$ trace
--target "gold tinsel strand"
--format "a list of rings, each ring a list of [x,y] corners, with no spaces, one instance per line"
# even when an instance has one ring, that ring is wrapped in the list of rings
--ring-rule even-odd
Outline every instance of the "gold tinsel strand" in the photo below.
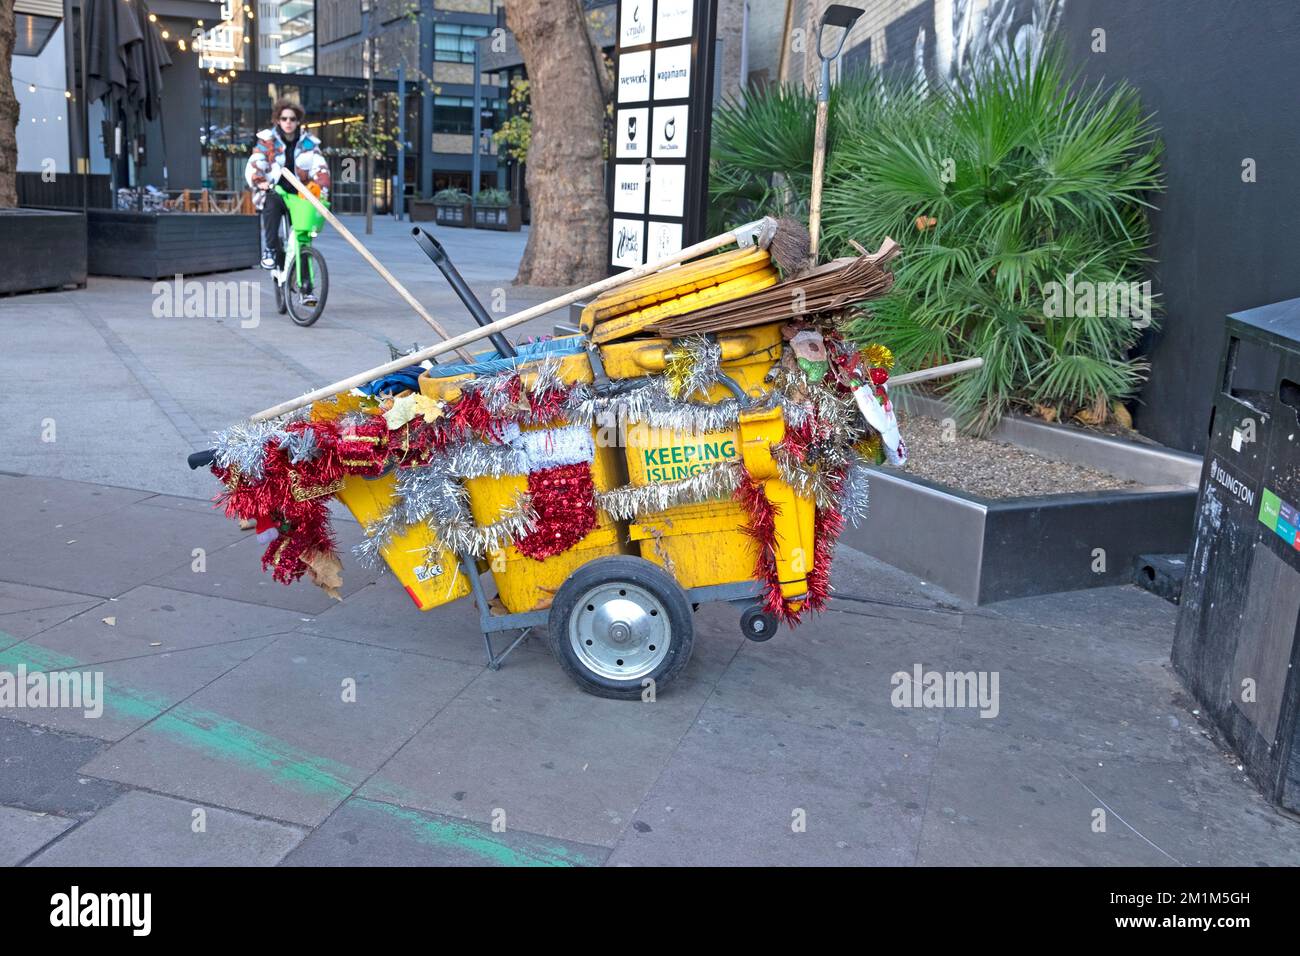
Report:
[[[879,343],[875,343],[866,347],[862,352],[865,361],[868,367],[875,368],[883,368],[888,371],[892,370],[895,360],[893,353],[889,348]]]

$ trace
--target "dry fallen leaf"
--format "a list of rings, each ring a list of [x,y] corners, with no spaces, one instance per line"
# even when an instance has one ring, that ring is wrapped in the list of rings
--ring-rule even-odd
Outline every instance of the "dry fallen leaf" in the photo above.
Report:
[[[116,626],[116,616],[110,616],[102,619],[102,622],[109,626]]]
[[[341,601],[342,565],[337,555],[331,553],[313,552],[302,559],[308,568],[308,574],[313,583],[318,586],[334,599]]]
[[[256,527],[256,521],[253,519],[239,519],[239,526],[240,530],[250,530]]]
[[[1128,409],[1121,402],[1114,402],[1112,408],[1112,416],[1117,424],[1126,429],[1133,429],[1133,421],[1132,416]]]

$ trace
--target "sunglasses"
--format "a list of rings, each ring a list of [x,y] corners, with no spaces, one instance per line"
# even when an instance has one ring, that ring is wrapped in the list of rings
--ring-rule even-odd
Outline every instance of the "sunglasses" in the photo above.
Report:
[[[300,121],[297,116],[292,114],[283,115],[279,118],[280,122],[292,122],[296,123]]]

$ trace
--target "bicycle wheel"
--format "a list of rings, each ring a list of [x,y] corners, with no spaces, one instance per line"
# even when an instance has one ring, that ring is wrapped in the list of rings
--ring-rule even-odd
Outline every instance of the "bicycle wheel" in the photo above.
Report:
[[[272,282],[274,293],[276,310],[278,314],[283,315],[287,313],[287,306],[286,297],[282,285],[273,278]]]
[[[328,275],[324,258],[315,248],[309,247],[299,249],[299,259],[289,271],[286,292],[286,302],[290,316],[295,323],[303,327],[312,325],[323,313],[328,291]],[[305,300],[308,295],[315,295],[315,302],[310,304]]]

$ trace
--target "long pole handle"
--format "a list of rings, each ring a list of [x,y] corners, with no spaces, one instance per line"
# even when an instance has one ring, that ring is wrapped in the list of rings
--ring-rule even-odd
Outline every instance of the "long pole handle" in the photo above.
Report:
[[[826,155],[827,131],[829,102],[819,98],[816,110],[815,137],[809,217],[810,261],[815,265],[818,257],[822,200],[822,189]]]
[[[294,186],[300,196],[307,199],[344,238],[414,310],[445,341],[451,338],[448,332],[434,319],[414,297],[352,234],[324,204],[304,186],[293,171],[282,167],[281,176]],[[473,357],[467,352],[457,349],[458,353],[466,362],[473,362]]]
[[[703,240],[665,258],[598,281],[422,350],[352,376],[262,411],[251,417],[254,422],[269,420],[377,379],[406,367],[462,347],[551,312],[585,298],[596,295],[654,273],[664,268],[715,251],[729,244],[753,241],[766,249],[777,227],[774,219],[766,217],[743,225],[735,230]]]
[[[983,358],[974,358],[893,376],[887,381],[890,387],[901,386],[934,379],[946,377],[981,368],[985,363]]]

